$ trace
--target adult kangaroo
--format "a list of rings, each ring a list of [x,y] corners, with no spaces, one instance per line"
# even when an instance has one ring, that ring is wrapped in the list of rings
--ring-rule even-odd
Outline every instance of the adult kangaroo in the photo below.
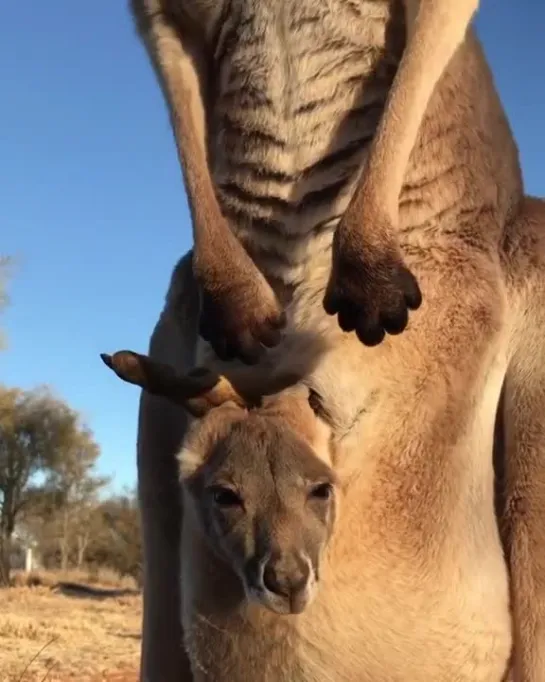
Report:
[[[387,457],[394,444],[415,472],[433,456],[438,481],[423,474],[420,491],[443,486],[456,463],[457,439],[468,434],[485,482],[477,492],[486,508],[492,482],[489,441],[500,390],[504,385],[500,431],[505,449],[505,544],[511,573],[515,638],[514,669],[525,682],[545,677],[540,552],[540,463],[545,441],[538,415],[543,413],[541,330],[542,289],[541,202],[524,198],[517,149],[480,46],[468,24],[477,2],[362,0],[285,0],[275,3],[252,0],[132,0],[133,12],[168,101],[193,218],[195,253],[177,266],[162,315],[151,340],[150,356],[185,372],[198,363],[228,371],[198,338],[198,329],[220,359],[262,363],[245,373],[241,386],[275,358],[294,357],[294,347],[305,364],[294,373],[311,378],[323,404],[335,416],[334,433],[341,434],[355,418],[365,426],[361,457],[370,462],[379,451]],[[181,506],[176,459],[187,426],[179,411],[160,398],[143,393],[139,427],[139,483],[146,562],[142,675],[146,680],[178,680],[189,671],[179,619]],[[343,331],[355,330],[362,345],[348,354],[344,371],[338,354],[298,347],[289,331],[303,327],[335,348],[343,334],[325,313],[335,313]],[[418,527],[422,543],[429,538],[416,495],[383,485],[376,489]],[[390,432],[378,427],[388,416]],[[262,345],[273,348],[263,358]]]

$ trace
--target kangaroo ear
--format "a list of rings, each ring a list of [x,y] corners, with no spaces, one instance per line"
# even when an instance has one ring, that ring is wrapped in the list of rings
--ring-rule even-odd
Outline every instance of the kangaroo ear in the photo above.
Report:
[[[198,368],[187,374],[178,373],[172,366],[158,362],[146,356],[127,350],[121,350],[112,355],[101,354],[101,360],[122,380],[139,386],[148,392],[165,398],[182,406],[195,417],[202,417],[213,408],[228,402],[233,402],[240,407],[246,407],[246,401],[234,388],[225,376],[218,375],[203,368]]]

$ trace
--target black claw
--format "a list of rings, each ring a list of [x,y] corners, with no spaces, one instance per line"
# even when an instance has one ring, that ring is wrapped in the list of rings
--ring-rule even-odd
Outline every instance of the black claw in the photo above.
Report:
[[[360,342],[366,346],[371,347],[379,345],[383,340],[385,336],[385,330],[379,325],[360,327],[356,329],[356,333]]]
[[[417,281],[410,271],[404,269],[401,274],[401,284],[405,294],[405,301],[408,308],[414,310],[418,309],[422,302],[422,295]]]
[[[408,308],[403,304],[395,312],[385,313],[381,314],[380,319],[381,319],[381,323],[384,329],[388,334],[395,335],[402,333],[405,329],[408,323]]]
[[[357,311],[350,303],[344,302],[340,303],[338,313],[338,324],[342,331],[347,332],[351,332],[356,329],[357,319]]]
[[[323,302],[323,307],[326,313],[331,316],[337,314],[339,311],[339,307],[341,302],[340,299],[335,292],[331,292],[327,291],[325,295]]]
[[[282,332],[280,328],[266,328],[259,334],[258,339],[264,346],[268,348],[272,348],[278,345],[282,338]]]

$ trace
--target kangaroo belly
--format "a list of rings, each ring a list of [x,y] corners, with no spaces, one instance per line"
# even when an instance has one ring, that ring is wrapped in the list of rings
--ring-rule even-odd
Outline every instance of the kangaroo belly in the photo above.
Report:
[[[507,579],[498,572],[499,579],[492,585],[478,585],[486,579],[477,577],[474,582],[461,585],[454,576],[450,585],[444,584],[445,592],[420,591],[417,584],[397,595],[396,585],[386,579],[382,587],[389,596],[386,601],[383,594],[349,593],[337,595],[339,604],[344,603],[344,617],[334,607],[323,614],[315,613],[313,618],[324,626],[320,632],[309,621],[303,633],[304,645],[299,648],[300,663],[305,671],[304,680],[326,682],[333,678],[350,682],[425,682],[432,680],[439,682],[500,682],[505,674],[511,649],[511,625],[508,606]]]
[[[401,16],[391,16],[391,3],[386,0],[284,0],[280,2],[252,2],[248,0],[233,0],[230,12],[214,37],[214,100],[210,120],[210,158],[219,200],[235,231],[250,249],[256,261],[268,269],[291,269],[309,259],[308,240],[319,232],[328,234],[346,208],[365,159],[368,145],[374,134],[402,51],[404,32]]]

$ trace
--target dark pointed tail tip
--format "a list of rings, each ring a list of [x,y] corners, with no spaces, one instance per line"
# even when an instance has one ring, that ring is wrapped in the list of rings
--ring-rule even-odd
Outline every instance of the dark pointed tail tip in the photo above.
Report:
[[[113,369],[112,360],[112,356],[108,354],[104,353],[101,353],[100,356],[102,360],[107,367],[111,369]]]

